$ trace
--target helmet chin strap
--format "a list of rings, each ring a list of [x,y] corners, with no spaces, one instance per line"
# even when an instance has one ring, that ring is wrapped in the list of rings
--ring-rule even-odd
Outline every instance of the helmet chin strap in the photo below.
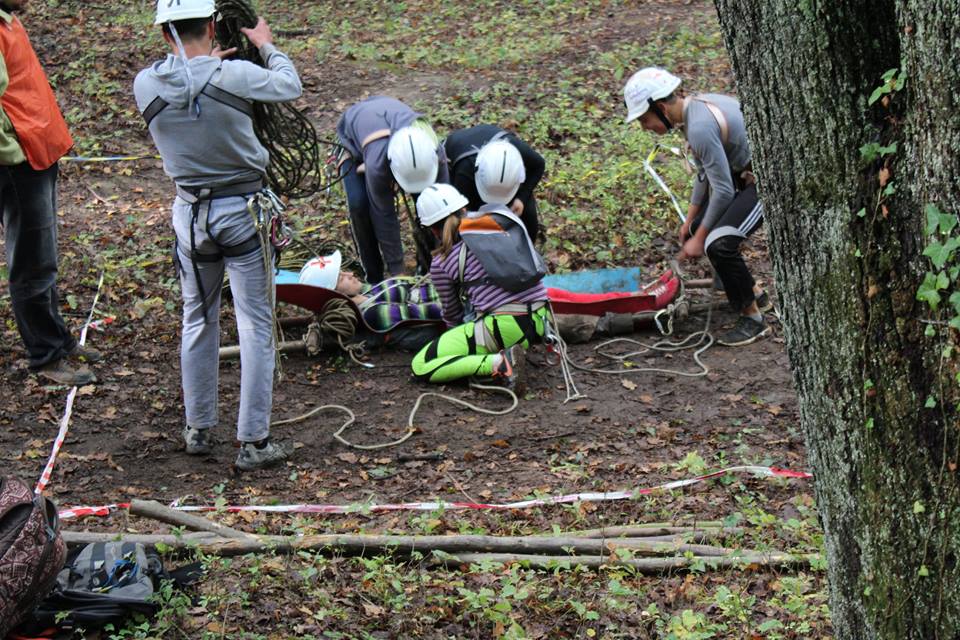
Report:
[[[673,129],[673,125],[666,117],[666,116],[658,104],[652,99],[648,97],[648,101],[650,109],[658,118],[664,125],[668,131]]]

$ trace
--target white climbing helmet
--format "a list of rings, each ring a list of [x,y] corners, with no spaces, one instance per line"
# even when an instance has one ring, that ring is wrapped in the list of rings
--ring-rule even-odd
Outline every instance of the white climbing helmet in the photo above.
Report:
[[[418,126],[406,126],[391,134],[387,148],[387,157],[392,174],[403,191],[414,194],[423,192],[426,188],[435,182],[438,172],[438,141],[423,128]]]
[[[160,25],[169,22],[192,19],[212,17],[216,13],[215,0],[158,0],[155,24]]]
[[[497,140],[488,143],[482,147],[477,156],[475,164],[476,168],[475,181],[479,196],[485,203],[507,205],[512,202],[520,186],[526,178],[525,169],[522,158],[516,147],[504,140]]]
[[[648,110],[650,102],[666,98],[680,86],[682,80],[667,71],[656,67],[647,67],[635,73],[627,82],[624,88],[624,98],[628,113],[625,121],[629,123],[643,115]]]
[[[336,289],[343,257],[338,250],[328,256],[316,257],[307,262],[301,269],[299,276],[299,283],[334,290]]]
[[[419,196],[416,203],[417,214],[421,224],[429,227],[468,205],[468,200],[452,185],[441,183],[435,183],[424,190]]]

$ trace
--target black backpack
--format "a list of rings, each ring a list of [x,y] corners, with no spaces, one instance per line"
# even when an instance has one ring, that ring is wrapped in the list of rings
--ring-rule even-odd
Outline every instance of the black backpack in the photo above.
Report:
[[[477,284],[492,283],[509,292],[522,292],[540,282],[547,273],[547,267],[543,258],[535,248],[521,220],[511,211],[503,206],[486,205],[478,212],[468,214],[461,220],[459,231],[463,243],[459,256],[458,279],[461,286],[468,288]],[[464,280],[467,249],[478,258],[487,274],[482,282]]]
[[[51,500],[35,495],[30,487],[16,478],[0,478],[0,638],[4,637],[16,625],[44,598],[53,586],[66,554],[66,549],[60,533],[57,511]]]
[[[53,627],[64,629],[101,627],[109,623],[120,624],[130,615],[138,613],[148,616],[156,613],[158,606],[153,597],[161,579],[168,577],[158,554],[138,543],[124,542],[92,543],[73,551],[59,574],[53,592],[39,604],[30,620],[30,627],[40,629]]]

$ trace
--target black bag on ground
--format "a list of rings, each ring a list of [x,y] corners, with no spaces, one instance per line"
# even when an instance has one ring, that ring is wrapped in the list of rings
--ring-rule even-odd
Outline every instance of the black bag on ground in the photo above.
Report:
[[[0,478],[0,638],[4,637],[17,624],[44,598],[53,586],[66,554],[65,546],[60,533],[57,509],[50,500],[35,495],[29,486],[14,478]]]
[[[133,612],[148,616],[157,612],[158,606],[152,599],[160,579],[167,577],[158,554],[138,543],[124,542],[91,543],[72,555],[58,576],[54,590],[35,610],[31,623],[40,628],[55,626],[62,629],[82,626],[87,628],[100,627],[109,623],[120,624]]]

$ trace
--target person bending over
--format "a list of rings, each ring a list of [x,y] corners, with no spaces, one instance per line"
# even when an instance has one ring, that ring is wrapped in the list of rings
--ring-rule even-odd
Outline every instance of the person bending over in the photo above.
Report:
[[[517,148],[522,158],[525,171],[525,177],[509,207],[522,220],[530,238],[536,240],[544,235],[539,221],[537,204],[534,191],[543,176],[545,169],[544,158],[514,133],[490,124],[483,124],[455,131],[444,140],[444,147],[449,165],[451,183],[468,199],[468,210],[476,211],[487,201],[478,190],[476,182],[477,166],[476,160],[480,149],[489,142],[502,139]]]
[[[718,338],[720,345],[735,346],[749,344],[770,332],[761,312],[772,306],[767,295],[759,290],[742,256],[741,243],[762,225],[764,208],[758,198],[755,179],[751,170],[751,154],[739,101],[727,95],[705,94],[683,97],[677,93],[682,80],[664,70],[650,67],[639,71],[630,78],[623,91],[628,112],[626,123],[638,120],[643,129],[661,135],[677,127],[684,134],[698,172],[685,221],[680,230],[681,250],[679,256],[680,261],[707,255],[722,284],[730,304],[740,315],[735,327]]]

